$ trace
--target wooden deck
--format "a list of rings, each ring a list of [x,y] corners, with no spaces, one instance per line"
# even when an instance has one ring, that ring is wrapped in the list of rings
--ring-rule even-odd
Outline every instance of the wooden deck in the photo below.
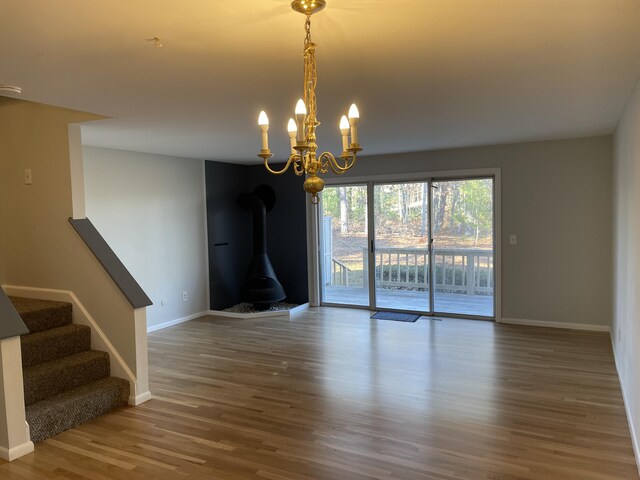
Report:
[[[434,311],[441,313],[460,314],[473,316],[494,317],[493,296],[485,295],[473,295],[436,293]],[[378,288],[376,292],[378,308],[384,308],[425,312],[432,311],[429,307],[429,291],[421,291],[386,289]],[[333,286],[326,286],[323,299],[325,303],[345,305],[369,305],[368,290],[362,288]]]

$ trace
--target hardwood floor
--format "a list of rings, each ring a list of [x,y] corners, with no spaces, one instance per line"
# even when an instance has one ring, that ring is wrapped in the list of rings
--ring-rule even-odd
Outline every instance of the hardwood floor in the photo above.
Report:
[[[123,409],[39,444],[35,453],[0,467],[0,479],[187,479],[353,480],[368,479],[605,480],[638,478],[608,335],[447,319],[442,321],[422,319],[413,324],[369,319],[369,311],[324,308],[310,310],[290,320],[277,318],[250,320],[203,318],[148,335],[153,399],[139,407]]]

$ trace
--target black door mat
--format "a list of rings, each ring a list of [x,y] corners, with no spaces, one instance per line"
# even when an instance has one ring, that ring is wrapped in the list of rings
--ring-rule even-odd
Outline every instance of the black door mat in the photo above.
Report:
[[[370,317],[373,319],[377,319],[397,321],[404,322],[415,322],[422,316],[417,314],[412,314],[393,312],[379,311]]]

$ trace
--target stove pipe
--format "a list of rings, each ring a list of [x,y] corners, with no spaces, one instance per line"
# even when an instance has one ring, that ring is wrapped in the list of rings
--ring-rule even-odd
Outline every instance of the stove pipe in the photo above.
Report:
[[[286,295],[282,286],[278,280],[267,253],[266,230],[266,212],[271,209],[275,203],[275,195],[272,189],[266,186],[260,186],[251,194],[242,194],[238,199],[238,203],[242,208],[252,210],[253,220],[253,255],[247,275],[242,299],[252,304],[259,311],[268,310],[274,303],[285,299]]]

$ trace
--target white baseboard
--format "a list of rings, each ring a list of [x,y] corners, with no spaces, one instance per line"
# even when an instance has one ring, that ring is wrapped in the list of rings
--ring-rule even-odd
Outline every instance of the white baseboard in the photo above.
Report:
[[[297,306],[289,310],[248,313],[240,313],[225,311],[211,310],[207,312],[208,315],[231,318],[246,319],[264,318],[273,317],[281,317],[290,318],[303,311],[309,308],[310,304],[306,303]]]
[[[143,393],[136,396],[133,395],[129,397],[128,402],[129,406],[136,406],[141,404],[151,399],[151,393],[152,392],[148,391]]]
[[[0,458],[10,462],[16,459],[33,452],[34,450],[34,446],[33,442],[29,441],[17,446],[10,449],[0,447]]]
[[[236,318],[243,318],[247,319],[252,318],[277,317],[285,317],[290,318],[300,312],[309,308],[309,303],[305,303],[297,306],[289,310],[267,312],[245,313],[239,313],[223,311],[211,310],[201,312],[177,319],[166,322],[156,325],[149,326],[147,330],[150,333],[183,323],[209,315],[221,317]]]
[[[610,332],[610,326],[587,324],[571,323],[547,321],[536,320],[520,319],[502,317],[499,323],[508,324],[528,326],[545,327],[549,328],[564,329],[585,331],[604,332]]]
[[[617,357],[615,345],[612,337],[612,347],[616,369],[623,399],[627,421],[629,428],[634,454],[639,475],[640,475],[640,441],[635,428],[630,408],[631,402],[626,393],[620,372],[618,357]]]
[[[137,394],[137,379],[122,357],[96,322],[72,291],[19,286],[7,285],[3,285],[2,287],[8,295],[72,303],[73,307],[73,323],[89,326],[92,330],[91,341],[91,348],[108,352],[110,355],[110,360],[111,374],[116,377],[124,379],[129,381],[132,394],[129,400],[129,405],[137,405],[143,401],[132,403],[132,399],[135,401],[140,398],[144,398],[150,392],[144,392],[141,394]]]
[[[192,320],[199,318],[203,316],[209,315],[209,311],[204,311],[184,317],[166,322],[156,325],[149,326],[146,331],[150,333],[173,326]]]

